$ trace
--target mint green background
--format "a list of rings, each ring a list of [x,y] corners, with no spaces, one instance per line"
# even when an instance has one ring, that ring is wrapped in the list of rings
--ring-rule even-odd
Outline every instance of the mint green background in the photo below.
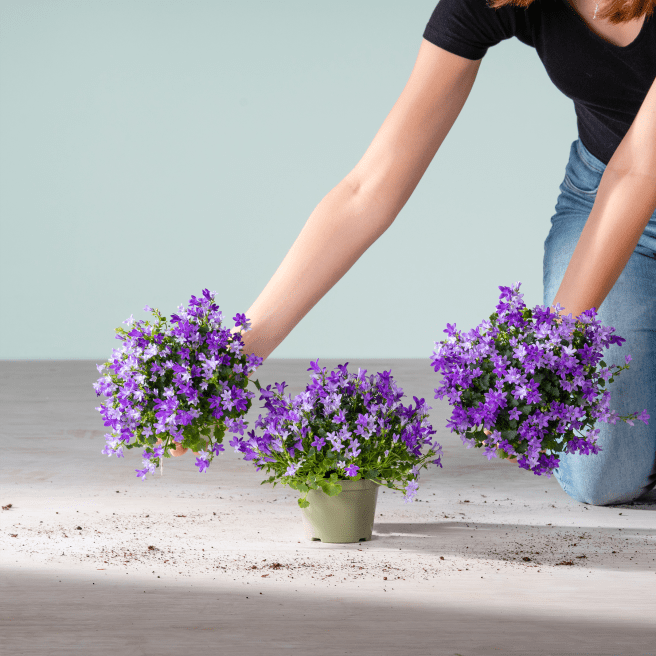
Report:
[[[168,314],[206,287],[215,291],[225,317],[246,311],[270,279],[317,204],[359,161],[406,84],[436,1],[348,0],[213,1],[191,0],[4,0],[0,5],[0,127],[1,307],[0,359],[107,359],[115,345],[114,328],[130,315],[146,320],[145,303]],[[448,321],[469,330],[494,311],[501,286],[521,280],[527,306],[542,303],[542,251],[577,125],[572,102],[551,83],[535,51],[512,38],[488,50],[465,108],[409,201],[388,230],[310,312],[271,355],[276,358],[357,357],[429,358]]]

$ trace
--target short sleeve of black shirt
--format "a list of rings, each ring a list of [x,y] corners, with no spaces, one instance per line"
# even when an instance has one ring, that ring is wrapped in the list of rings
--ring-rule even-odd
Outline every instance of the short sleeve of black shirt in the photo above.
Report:
[[[447,51],[470,60],[481,60],[490,47],[513,37],[535,50],[552,82],[564,95],[573,101],[577,119],[578,134],[582,144],[606,166],[627,133],[656,77],[656,15],[646,16],[640,33],[629,45],[619,46],[596,34],[567,0],[534,0],[525,8],[508,4],[495,10],[488,5],[489,0],[439,0],[424,31],[423,38]]]
[[[489,8],[485,0],[440,0],[427,23],[423,36],[424,39],[452,53],[471,60],[480,60],[486,53],[488,48],[517,35],[518,8],[507,6],[496,9]]]

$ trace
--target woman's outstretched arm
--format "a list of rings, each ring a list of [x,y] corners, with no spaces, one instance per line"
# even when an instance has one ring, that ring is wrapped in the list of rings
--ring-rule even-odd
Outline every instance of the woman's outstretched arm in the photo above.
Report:
[[[458,116],[471,90],[482,60],[469,60],[448,52],[424,39],[408,82],[363,157],[353,170],[323,198],[312,213],[280,265],[254,303],[245,313],[252,327],[242,334],[245,355],[253,353],[265,360],[319,300],[333,287],[361,256],[389,227],[408,200]],[[186,450],[179,446],[171,455],[182,455]]]
[[[254,353],[265,360],[310,310],[342,277],[392,223],[411,195],[460,112],[471,90],[482,60],[472,61],[456,55],[423,40],[411,75],[403,91],[359,163],[341,182],[328,193],[314,210],[277,270],[246,314],[251,323],[251,330],[243,333],[244,353]]]

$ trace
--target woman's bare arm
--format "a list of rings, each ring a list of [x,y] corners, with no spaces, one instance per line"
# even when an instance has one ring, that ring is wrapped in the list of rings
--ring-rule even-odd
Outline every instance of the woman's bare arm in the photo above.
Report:
[[[403,91],[360,161],[352,171],[323,198],[312,213],[280,265],[261,293],[246,313],[252,329],[242,332],[243,354],[253,353],[265,360],[310,310],[342,277],[392,223],[411,195],[458,116],[471,90],[482,60],[472,61],[456,55],[423,40],[411,75]],[[179,447],[171,455],[181,455],[187,450]]]
[[[266,359],[308,312],[342,277],[392,223],[411,195],[460,112],[471,90],[482,60],[472,61],[448,52],[423,39],[415,65],[406,86],[359,163],[341,182],[326,195],[314,210],[277,270],[246,314],[253,327],[243,335],[246,353],[253,353]]]

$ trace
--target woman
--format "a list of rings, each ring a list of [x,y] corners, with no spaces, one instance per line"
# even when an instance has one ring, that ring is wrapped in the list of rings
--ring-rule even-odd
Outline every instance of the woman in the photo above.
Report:
[[[253,328],[244,334],[245,352],[267,358],[293,328],[391,224],[406,203],[459,114],[471,90],[483,57],[488,48],[513,35],[537,51],[553,83],[574,101],[580,138],[573,142],[544,251],[544,305],[561,304],[574,317],[595,306],[602,324],[612,326],[626,341],[622,347],[612,346],[603,357],[608,364],[624,364],[624,354],[632,354],[631,369],[622,372],[613,385],[611,408],[623,416],[644,408],[656,419],[656,81],[656,20],[650,20],[656,0],[612,0],[601,6],[596,0],[489,0],[440,0],[426,27],[414,69],[402,93],[360,162],[317,206],[275,274],[246,314]],[[629,425],[621,421],[614,425],[598,422],[600,453],[596,455],[562,455],[555,476],[567,494],[578,501],[598,505],[625,503],[645,496],[656,484],[656,423]]]

